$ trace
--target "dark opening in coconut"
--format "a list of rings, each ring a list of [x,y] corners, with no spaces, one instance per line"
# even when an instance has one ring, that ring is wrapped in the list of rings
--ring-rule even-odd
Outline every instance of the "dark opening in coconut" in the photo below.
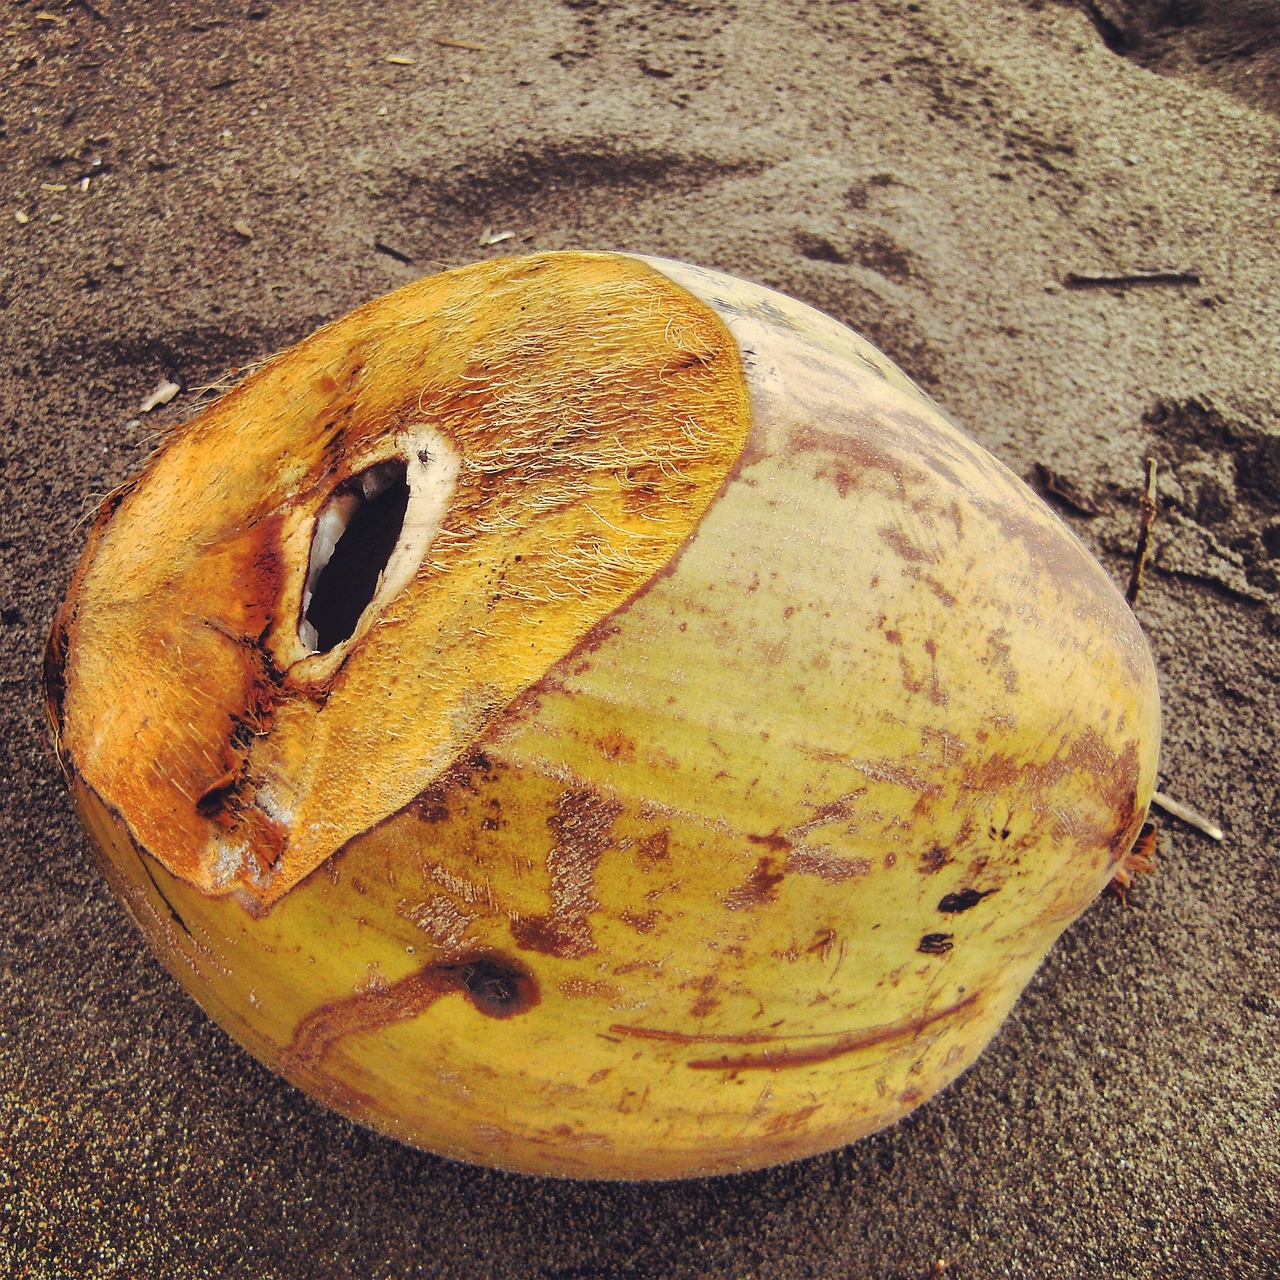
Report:
[[[313,539],[299,635],[313,652],[327,652],[353,635],[363,613],[375,596],[382,575],[400,538],[410,497],[406,462],[398,458],[378,463],[343,483],[332,495],[318,517]]]

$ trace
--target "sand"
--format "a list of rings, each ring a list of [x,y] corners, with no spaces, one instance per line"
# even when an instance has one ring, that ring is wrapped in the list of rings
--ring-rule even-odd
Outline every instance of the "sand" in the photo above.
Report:
[[[5,428],[0,730],[5,846],[0,912],[0,1272],[17,1277],[320,1277],[723,1278],[1272,1277],[1280,1273],[1280,922],[1274,737],[1280,714],[1280,65],[1273,4],[1049,3],[642,3],[638,0],[177,4],[54,0],[8,6],[0,55],[0,400]],[[961,1081],[891,1131],[802,1164],[732,1179],[654,1186],[555,1183],[467,1168],[394,1145],[326,1112],[256,1064],[205,1017],[154,960],[105,886],[71,813],[43,729],[37,677],[45,629],[70,575],[94,501],[140,466],[157,429],[191,414],[199,389],[377,294],[439,268],[500,254],[566,247],[617,248],[686,258],[758,280],[826,309],[881,345],[985,445],[1041,490],[1120,581],[1127,578],[1146,454],[1160,461],[1159,518],[1140,613],[1161,669],[1167,719],[1160,785],[1223,823],[1222,844],[1166,818],[1158,873],[1137,883],[1126,904],[1104,897],[1064,936],[988,1052]],[[187,390],[148,415],[138,406],[165,379]],[[1106,285],[1073,278],[1168,272],[1177,278]]]

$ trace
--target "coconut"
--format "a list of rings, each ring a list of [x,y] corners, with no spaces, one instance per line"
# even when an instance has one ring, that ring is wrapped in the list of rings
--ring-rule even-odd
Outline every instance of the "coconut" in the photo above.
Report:
[[[1133,614],[1100,565],[1024,484],[955,427],[886,357],[837,322],[775,292],[679,262],[570,252],[497,260],[435,275],[368,304],[270,361],[175,434],[139,475],[104,502],[50,640],[46,676],[50,722],[77,807],[112,883],[162,960],[211,1015],[263,1062],[347,1115],[427,1150],[505,1168],[584,1177],[661,1178],[749,1169],[834,1148],[893,1122],[942,1088],[977,1058],[1057,937],[1125,864],[1152,799],[1159,737],[1157,676]]]

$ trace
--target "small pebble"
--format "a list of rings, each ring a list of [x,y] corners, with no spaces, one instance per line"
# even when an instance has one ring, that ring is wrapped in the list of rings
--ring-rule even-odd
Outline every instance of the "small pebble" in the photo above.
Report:
[[[181,386],[165,378],[157,387],[140,405],[140,410],[145,413],[149,413],[159,406],[169,403],[181,390]]]

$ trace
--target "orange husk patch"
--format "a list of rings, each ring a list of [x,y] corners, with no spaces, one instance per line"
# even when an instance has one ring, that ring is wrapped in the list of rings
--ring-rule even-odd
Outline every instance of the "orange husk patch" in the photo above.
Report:
[[[208,892],[241,891],[254,907],[269,905],[350,839],[411,801],[491,725],[499,714],[668,564],[713,500],[742,451],[751,418],[738,346],[710,308],[642,262],[611,255],[559,254],[485,264],[425,280],[377,300],[278,356],[187,426],[154,458],[142,478],[104,508],[54,632],[60,704],[51,711],[64,758],[169,871]],[[410,446],[419,427],[454,451],[460,463],[447,504],[410,582],[330,655],[310,656],[297,635],[312,531],[322,507],[347,477]]]

